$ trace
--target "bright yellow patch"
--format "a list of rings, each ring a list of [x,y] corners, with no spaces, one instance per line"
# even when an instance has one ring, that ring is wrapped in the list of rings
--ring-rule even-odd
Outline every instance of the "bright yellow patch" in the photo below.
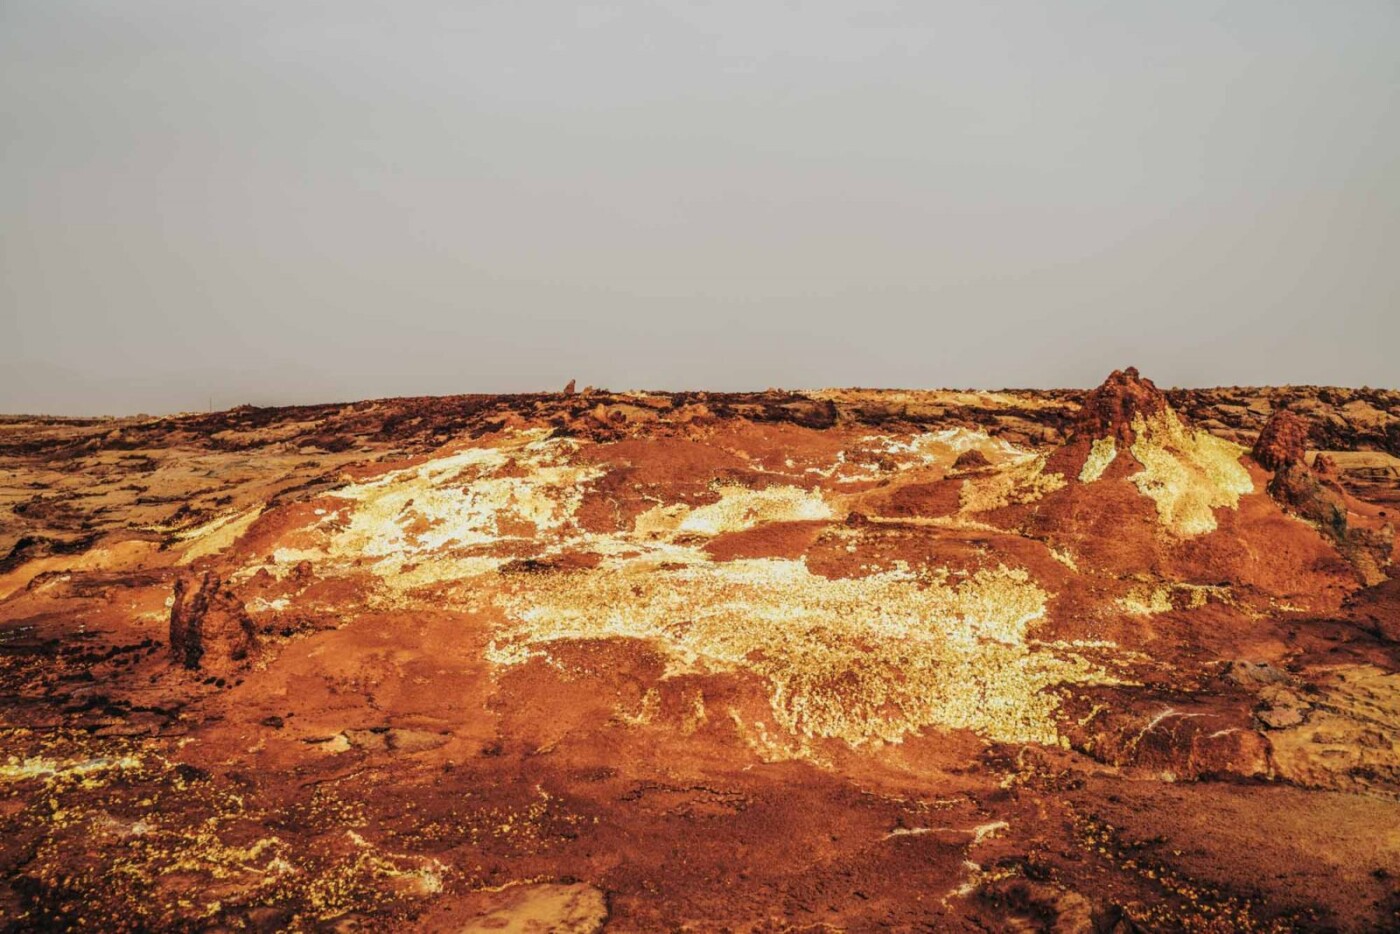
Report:
[[[542,432],[523,432],[499,447],[472,448],[339,489],[332,495],[346,502],[343,508],[328,512],[313,529],[322,540],[318,548],[277,549],[272,555],[279,566],[307,559],[323,566],[321,573],[364,565],[397,594],[444,581],[461,580],[493,571],[508,559],[494,549],[503,541],[537,542],[542,548],[578,535],[573,521],[588,482],[602,475],[602,469],[568,462],[575,443],[563,440],[545,440]]]
[[[20,760],[12,756],[7,763],[0,766],[0,781],[11,782],[32,779],[51,779],[70,776],[83,776],[114,769],[121,770],[140,767],[140,761],[134,757],[125,756],[114,758],[99,758],[82,761],[61,761],[40,757]]]
[[[1233,597],[1229,588],[1224,586],[1183,583],[1144,585],[1133,587],[1126,596],[1115,601],[1119,607],[1133,615],[1145,616],[1168,612],[1174,609],[1200,609],[1210,600],[1233,605]]]
[[[334,537],[332,551],[366,558],[437,552],[445,547],[487,544],[506,538],[534,538],[537,534],[555,530],[571,519],[583,499],[583,483],[602,475],[602,470],[564,463],[567,442],[537,440],[526,435],[527,443],[509,448],[473,448],[336,491],[335,495],[355,502],[348,527]]]
[[[644,536],[656,536],[668,533],[686,533],[712,536],[744,530],[770,522],[826,520],[833,517],[833,512],[819,491],[809,491],[795,486],[777,486],[755,489],[734,485],[723,485],[716,488],[721,498],[718,502],[692,509],[682,504],[655,507],[637,518],[635,533]]]
[[[1137,436],[1130,450],[1144,468],[1131,478],[1140,491],[1154,500],[1161,524],[1176,535],[1190,537],[1214,530],[1217,526],[1213,511],[1217,508],[1236,508],[1240,496],[1253,492],[1253,484],[1247,471],[1237,460],[1245,449],[1201,430],[1189,431],[1170,409],[1147,419],[1138,416],[1133,426]]]
[[[243,512],[220,517],[180,536],[180,539],[190,542],[176,563],[185,566],[198,558],[216,554],[233,545],[249,528],[262,512],[261,506],[256,506]]]
[[[1117,600],[1117,604],[1126,612],[1132,615],[1143,616],[1153,615],[1172,611],[1171,588],[1159,586],[1157,587],[1139,587],[1132,590],[1124,597]]]
[[[1047,595],[1020,570],[983,570],[956,583],[945,576],[896,571],[855,579],[829,579],[810,573],[800,561],[766,559],[712,563],[697,559],[683,566],[644,557],[608,563],[595,571],[536,579],[499,598],[514,622],[493,643],[490,654],[498,663],[515,664],[558,641],[633,638],[657,643],[684,665],[756,672],[769,680],[774,718],[781,727],[806,738],[840,738],[854,745],[874,740],[896,741],[927,726],[970,728],[994,740],[1056,742],[1053,712],[1058,702],[1046,689],[1061,683],[1101,680],[1102,672],[1077,655],[1053,655],[1027,644],[1028,625],[1044,615]]]
[[[485,653],[497,667],[520,665],[567,640],[644,639],[669,654],[672,669],[752,671],[769,685],[775,742],[841,739],[851,744],[898,740],[927,727],[969,728],[995,741],[1055,743],[1057,698],[1050,689],[1059,684],[1111,680],[1075,648],[1029,641],[1028,629],[1045,614],[1047,595],[1024,571],[997,567],[962,576],[900,568],[849,580],[813,575],[802,561],[767,559],[714,562],[693,540],[775,522],[833,520],[840,512],[820,492],[789,485],[757,489],[718,485],[718,501],[707,505],[659,504],[638,518],[633,530],[606,534],[585,533],[574,520],[588,487],[603,470],[573,461],[575,443],[524,433],[496,447],[468,449],[336,491],[336,500],[286,554],[287,559],[309,556],[329,572],[370,571],[384,584],[379,598],[411,606],[417,589],[433,586],[433,599],[503,610],[507,621]],[[993,475],[971,481],[970,506],[1029,501],[1064,485],[1063,476],[1043,473],[1045,458],[1021,454]],[[494,575],[500,564],[523,553],[543,557],[563,551],[587,551],[603,558],[591,571]],[[626,715],[649,717],[645,706]]]
[[[1095,439],[1079,475],[1080,483],[1090,483],[1099,479],[1116,457],[1117,451],[1115,439],[1111,437]]]
[[[969,478],[964,482],[960,492],[960,507],[962,512],[983,512],[1011,505],[1035,502],[1044,496],[1066,486],[1064,478],[1060,473],[1044,473],[1046,456],[1022,456],[988,475]]]

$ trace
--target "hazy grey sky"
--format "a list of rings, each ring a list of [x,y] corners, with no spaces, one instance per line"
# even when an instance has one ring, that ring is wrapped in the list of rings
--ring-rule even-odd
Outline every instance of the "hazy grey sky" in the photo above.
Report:
[[[1304,382],[1400,386],[1400,2],[1378,2],[811,2],[635,0],[629,3],[126,0],[0,0],[0,411],[155,412],[236,404],[347,400],[396,394],[558,389],[570,378],[611,388],[1091,385],[1116,366],[1135,364],[1162,385]]]

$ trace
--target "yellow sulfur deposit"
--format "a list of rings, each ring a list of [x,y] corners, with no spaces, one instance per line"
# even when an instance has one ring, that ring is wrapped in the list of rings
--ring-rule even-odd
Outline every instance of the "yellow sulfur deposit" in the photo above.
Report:
[[[960,492],[960,507],[963,512],[983,512],[1011,505],[1035,502],[1047,494],[1063,488],[1066,484],[1062,474],[1044,472],[1046,457],[1042,455],[1027,455],[986,476],[970,478],[964,482]]]
[[[654,507],[637,519],[636,532],[642,535],[654,535],[670,532],[713,535],[745,530],[768,522],[776,522],[831,519],[834,513],[819,491],[810,491],[791,486],[777,486],[755,489],[734,485],[722,485],[716,488],[720,498],[718,502],[691,509],[682,504]]]
[[[1092,443],[1091,449],[1082,468],[1078,478],[1083,483],[1089,483],[1098,480],[1117,455],[1116,440],[1110,436],[1097,439]]]
[[[1169,612],[1173,609],[1170,588],[1163,586],[1154,587],[1135,587],[1125,596],[1115,601],[1123,610],[1131,615],[1146,616]]]
[[[1154,500],[1161,523],[1175,534],[1186,537],[1212,531],[1217,527],[1213,509],[1225,507],[1236,508],[1240,496],[1253,492],[1253,485],[1248,473],[1238,459],[1245,449],[1201,430],[1189,431],[1172,410],[1168,409],[1149,418],[1138,417],[1132,424],[1137,437],[1130,450],[1144,468],[1131,478],[1140,491]]]
[[[501,596],[503,607],[514,621],[492,644],[492,658],[503,664],[519,663],[556,641],[625,638],[651,640],[686,664],[754,671],[769,680],[774,718],[785,729],[809,738],[840,738],[854,745],[873,740],[896,741],[927,726],[967,727],[995,740],[1054,742],[1057,738],[1052,716],[1057,701],[1044,690],[1059,683],[1096,680],[1102,674],[1082,658],[1037,651],[1026,643],[1027,627],[1044,614],[1047,595],[1021,570],[986,569],[960,580],[899,570],[863,578],[833,580],[811,574],[801,561],[762,559],[716,563],[699,560],[679,566],[644,558],[611,562],[592,572],[551,576]]]
[[[521,434],[521,442],[505,448],[473,448],[339,490],[336,495],[355,502],[348,527],[334,537],[332,552],[377,557],[437,551],[443,547],[491,543],[503,537],[529,537],[559,528],[573,516],[583,497],[582,483],[601,475],[601,470],[565,463],[569,442],[540,440],[537,432]]]
[[[1054,685],[1105,680],[1106,674],[1076,653],[1027,640],[1028,628],[1044,616],[1048,595],[1024,571],[995,565],[959,577],[942,570],[911,571],[905,566],[861,577],[832,579],[811,573],[803,561],[772,558],[713,562],[696,540],[777,522],[834,520],[838,512],[821,492],[787,484],[753,488],[732,484],[715,485],[718,501],[696,507],[663,502],[639,516],[630,532],[591,535],[578,528],[573,519],[600,468],[573,463],[574,442],[521,432],[495,447],[470,448],[335,491],[342,507],[327,510],[313,530],[321,570],[364,568],[377,575],[390,602],[408,605],[419,588],[431,587],[436,597],[472,604],[494,603],[508,619],[485,653],[491,663],[508,668],[547,653],[550,644],[570,640],[641,639],[664,649],[679,668],[750,671],[766,679],[775,725],[802,740],[834,738],[854,744],[898,740],[927,727],[969,728],[993,740],[1056,742]],[[1022,454],[999,471],[967,481],[963,495],[968,510],[1032,500],[1065,484],[1063,476],[1044,473],[1044,457]],[[597,568],[561,573],[496,576],[512,542],[536,555],[583,549],[602,558]]]
[[[491,550],[502,541],[531,541],[545,545],[573,534],[572,521],[583,497],[586,484],[603,473],[600,469],[571,463],[572,441],[545,438],[545,431],[520,432],[497,447],[470,448],[339,489],[334,494],[345,506],[327,513],[313,529],[320,539],[320,547],[278,550],[272,555],[280,566],[310,559],[324,575],[364,565],[396,594],[443,581],[460,580],[495,570],[506,560]]]

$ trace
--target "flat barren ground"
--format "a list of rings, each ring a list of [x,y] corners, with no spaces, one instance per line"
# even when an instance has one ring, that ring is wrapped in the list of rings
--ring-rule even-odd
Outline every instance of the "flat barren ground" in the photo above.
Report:
[[[1379,930],[1400,928],[1400,604],[1393,523],[1400,506],[1400,392],[1306,388],[1161,391],[1129,369],[1092,392],[583,393],[405,399],[146,419],[0,419],[0,849],[0,926],[7,930],[664,931],[984,930],[1123,931]]]

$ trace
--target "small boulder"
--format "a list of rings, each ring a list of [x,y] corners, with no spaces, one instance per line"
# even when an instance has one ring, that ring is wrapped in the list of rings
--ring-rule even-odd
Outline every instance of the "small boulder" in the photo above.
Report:
[[[973,470],[991,466],[990,462],[982,452],[974,448],[965,451],[958,455],[953,464],[953,468],[958,471]]]
[[[1225,680],[1248,689],[1255,689],[1266,685],[1286,683],[1291,680],[1287,673],[1266,662],[1252,662],[1244,660],[1237,660],[1228,664],[1223,676]]]
[[[1279,410],[1270,417],[1261,431],[1252,451],[1253,459],[1267,470],[1278,471],[1288,466],[1303,462],[1309,435],[1309,425],[1303,418],[1287,410]]]

